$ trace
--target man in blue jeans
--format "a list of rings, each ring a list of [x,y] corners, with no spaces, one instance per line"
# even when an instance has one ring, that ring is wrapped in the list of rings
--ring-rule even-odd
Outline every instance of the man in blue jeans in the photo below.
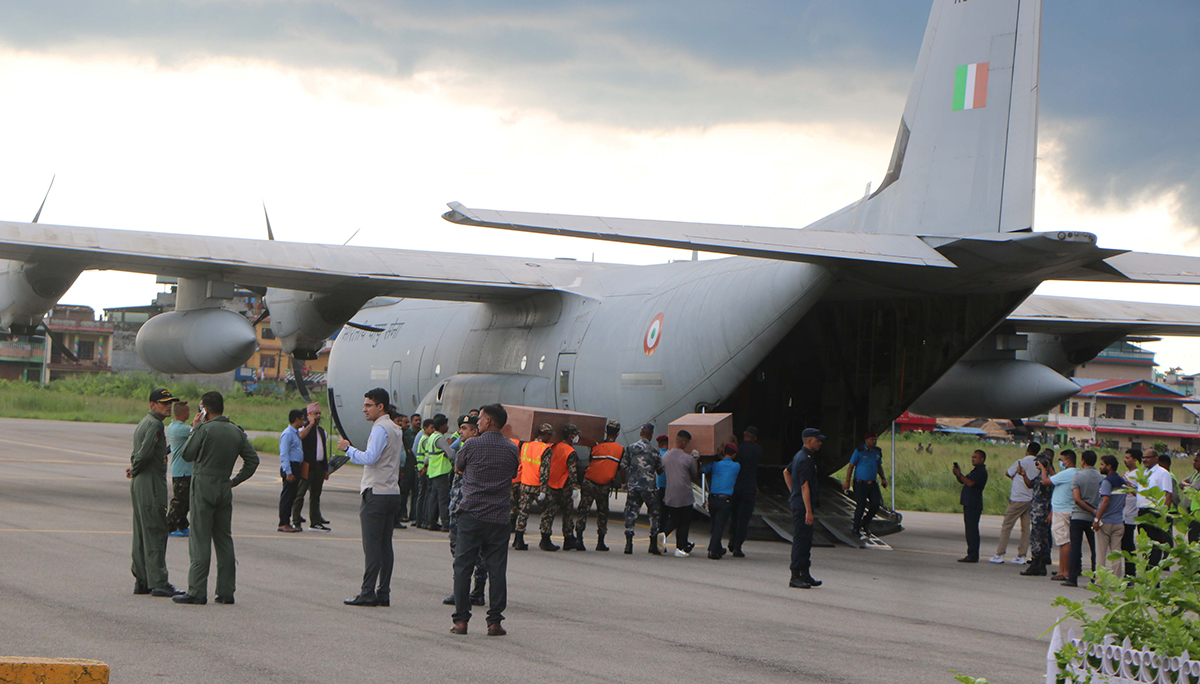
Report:
[[[790,464],[784,471],[784,479],[791,493],[789,499],[793,517],[793,536],[789,587],[806,589],[823,584],[811,576],[811,549],[815,522],[814,509],[819,502],[818,479],[814,458],[825,438],[817,428],[807,428],[802,433],[803,447],[797,453]]]
[[[870,531],[869,526],[881,506],[881,494],[878,480],[882,481],[884,487],[888,486],[886,478],[882,472],[882,451],[877,446],[877,433],[868,431],[864,437],[864,444],[855,449],[851,457],[846,477],[845,489],[849,489],[853,477],[853,496],[856,502],[856,507],[853,521],[852,536],[867,535]]]

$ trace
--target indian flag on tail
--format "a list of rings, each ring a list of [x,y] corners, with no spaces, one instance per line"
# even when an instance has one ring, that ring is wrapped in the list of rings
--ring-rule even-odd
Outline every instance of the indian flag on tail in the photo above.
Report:
[[[957,111],[982,108],[986,106],[989,62],[957,66],[956,72],[953,105],[952,110]]]

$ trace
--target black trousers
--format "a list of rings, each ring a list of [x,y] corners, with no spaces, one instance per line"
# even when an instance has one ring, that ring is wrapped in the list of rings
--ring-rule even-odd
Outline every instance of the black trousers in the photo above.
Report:
[[[1156,525],[1143,524],[1139,527],[1145,531],[1151,540],[1167,546],[1173,546],[1172,536],[1169,530],[1161,528]],[[1165,519],[1159,514],[1152,509],[1147,508],[1143,508],[1138,510],[1139,515],[1153,515],[1157,520],[1159,525],[1170,526],[1169,518]],[[1148,560],[1149,566],[1156,567],[1161,561],[1163,555],[1163,551],[1156,547],[1151,552]]]
[[[449,528],[449,502],[451,479],[450,472],[434,477],[428,478],[428,488],[426,496],[426,503],[427,507],[426,518],[429,525],[439,524],[444,528]]]
[[[730,519],[732,511],[732,495],[709,494],[709,510],[712,520],[711,534],[708,549],[709,554],[719,554],[724,553],[723,540],[724,533]]]
[[[659,529],[664,534],[670,534],[674,532],[676,536],[676,545],[679,550],[687,551],[689,544],[688,540],[692,518],[693,509],[691,505],[679,507],[666,506],[666,526]]]
[[[802,508],[792,508],[793,522],[793,536],[790,568],[793,574],[809,572],[811,565],[811,551],[813,538],[814,526],[806,524],[806,511]]]
[[[1070,542],[1071,546],[1069,563],[1068,580],[1076,583],[1082,572],[1082,546],[1085,536],[1088,542],[1091,553],[1091,571],[1095,571],[1096,565],[1095,546],[1096,548],[1095,535],[1091,521],[1085,521],[1072,519],[1070,523]]]
[[[729,547],[731,551],[740,550],[748,534],[748,527],[754,510],[756,496],[754,492],[744,493],[735,492],[731,500],[731,509],[732,529],[730,537]]]
[[[1136,534],[1138,527],[1137,525],[1126,524],[1124,534],[1122,538],[1121,550],[1126,552],[1133,553],[1136,551]],[[1134,562],[1126,559],[1125,566],[1125,577],[1132,577],[1136,575],[1136,566]]]
[[[416,491],[414,520],[417,525],[423,527],[427,527],[429,523],[427,513],[427,498],[429,483],[429,478],[423,473],[417,475],[416,482]]]
[[[869,525],[880,509],[881,503],[881,493],[879,484],[875,481],[866,481],[855,479],[853,492],[856,503],[856,508],[854,516],[854,528],[869,532]]]
[[[367,598],[389,599],[390,595],[390,582],[394,565],[394,554],[392,540],[395,518],[399,510],[399,495],[374,495],[370,488],[362,492],[362,501],[360,505],[360,520],[365,561],[365,567],[360,596]]]
[[[294,503],[292,507],[291,516],[293,526],[300,527],[306,493],[309,497],[310,524],[317,524],[324,520],[320,510],[320,500],[328,465],[327,461],[322,461],[310,463],[307,478],[299,480]]]
[[[486,619],[488,624],[498,624],[504,619],[503,612],[507,604],[507,586],[506,577],[508,553],[508,543],[512,527],[506,523],[490,523],[481,521],[468,513],[460,511],[457,515],[457,536],[454,564],[454,583],[455,611],[452,618],[455,622],[468,622],[471,616],[470,590],[477,559],[482,558],[487,570],[489,582],[489,606]]]
[[[965,533],[967,545],[967,558],[978,559],[979,555],[980,539],[979,524],[982,512],[982,508],[964,507],[963,513],[964,519]]]
[[[293,471],[293,480],[289,482],[286,475],[281,468],[280,473],[282,480],[282,487],[279,504],[279,526],[290,525],[292,507],[297,493],[299,484],[301,480],[298,473],[300,462],[292,463]]]
[[[402,474],[400,481],[400,512],[398,518],[398,522],[407,522],[415,518],[415,509],[416,499],[415,495],[416,477],[416,471],[415,460],[407,454],[401,470]]]

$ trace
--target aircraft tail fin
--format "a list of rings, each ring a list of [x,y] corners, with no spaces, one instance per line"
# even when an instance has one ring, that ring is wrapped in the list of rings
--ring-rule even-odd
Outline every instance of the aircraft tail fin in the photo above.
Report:
[[[867,200],[810,227],[858,232],[953,236],[1032,229],[1037,125],[1041,0],[935,0],[889,167],[880,187]]]

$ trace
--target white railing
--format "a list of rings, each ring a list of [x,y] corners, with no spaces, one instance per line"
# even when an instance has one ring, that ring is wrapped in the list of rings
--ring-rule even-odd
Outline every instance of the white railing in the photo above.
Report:
[[[1200,434],[1200,426],[1194,423],[1164,422],[1149,420],[1134,420],[1097,417],[1094,421],[1094,429],[1101,430],[1108,428],[1114,428],[1132,430],[1141,430],[1172,433],[1182,436],[1194,436]]]
[[[1189,684],[1200,682],[1200,661],[1192,660],[1186,650],[1181,656],[1163,658],[1150,651],[1133,649],[1127,637],[1121,645],[1117,645],[1111,637],[1106,637],[1104,643],[1083,643],[1070,629],[1064,642],[1060,627],[1055,627],[1047,655],[1047,667],[1046,684],[1054,684],[1061,673],[1057,663],[1056,653],[1066,644],[1073,644],[1080,655],[1067,667],[1074,680],[1102,684]]]

